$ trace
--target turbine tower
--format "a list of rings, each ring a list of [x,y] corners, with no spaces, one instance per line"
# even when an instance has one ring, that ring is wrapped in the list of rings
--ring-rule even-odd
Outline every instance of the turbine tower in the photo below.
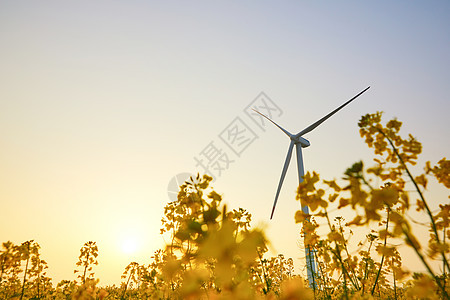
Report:
[[[296,134],[292,134],[277,124],[269,118],[256,110],[253,110],[271,122],[285,133],[291,140],[279,183],[270,217],[272,219],[278,199],[281,189],[291,158],[294,146],[296,147],[298,172],[299,183],[303,182],[304,170],[302,152],[302,148],[310,147],[310,142],[301,136],[305,134],[309,133],[337,112],[368,90],[370,86],[365,89],[349,100],[325,116]],[[307,265],[307,274],[309,283],[312,288],[315,289],[315,285],[314,274],[316,273],[314,256],[309,246],[305,245],[305,249]],[[308,206],[302,206],[301,208],[304,214],[309,214],[309,210]]]

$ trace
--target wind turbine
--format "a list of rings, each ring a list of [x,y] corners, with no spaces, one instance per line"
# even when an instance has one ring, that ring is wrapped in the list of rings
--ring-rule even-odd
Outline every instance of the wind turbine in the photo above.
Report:
[[[296,134],[292,134],[277,124],[269,118],[256,110],[253,110],[271,122],[285,133],[291,140],[279,183],[276,194],[270,218],[272,219],[278,199],[285,176],[290,162],[294,146],[296,147],[298,172],[299,183],[303,182],[304,170],[302,152],[302,148],[310,147],[310,142],[301,136],[305,134],[309,133],[333,115],[369,89],[370,86],[365,89],[349,100],[325,116]],[[311,286],[315,289],[314,277],[315,269],[314,256],[310,254],[312,253],[308,246],[305,247],[306,252],[307,268],[308,280]],[[309,214],[309,210],[308,206],[302,206],[302,210],[305,214]]]

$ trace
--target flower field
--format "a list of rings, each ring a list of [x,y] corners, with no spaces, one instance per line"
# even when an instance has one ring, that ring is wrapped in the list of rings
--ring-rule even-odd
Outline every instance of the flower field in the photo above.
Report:
[[[82,246],[78,261],[74,267],[74,277],[54,283],[47,275],[48,265],[40,256],[40,245],[34,241],[26,241],[19,245],[3,242],[0,254],[0,299],[449,299],[450,288],[448,255],[450,251],[450,205],[447,198],[434,210],[425,195],[429,180],[435,180],[446,188],[450,188],[450,161],[444,158],[434,165],[427,161],[421,174],[413,174],[411,168],[416,164],[423,147],[411,134],[403,138],[400,134],[401,122],[395,119],[382,124],[382,113],[364,115],[359,121],[360,135],[374,152],[374,162],[367,168],[363,162],[357,162],[347,169],[341,180],[325,180],[315,172],[307,173],[298,188],[296,200],[310,208],[310,215],[297,210],[293,221],[302,225],[302,243],[314,254],[316,266],[313,283],[309,282],[294,267],[293,259],[282,256],[268,257],[268,241],[263,230],[251,227],[251,213],[242,208],[229,208],[222,200],[222,196],[210,187],[211,177],[198,175],[183,184],[177,200],[166,205],[162,219],[161,233],[171,237],[164,249],[156,251],[145,266],[132,261],[125,269],[119,286],[100,286],[95,270],[99,250],[95,242],[89,241]],[[411,272],[402,260],[398,245],[407,245],[415,254],[426,272],[420,273]],[[413,211],[426,217],[429,235],[424,237],[416,234],[416,226],[409,214]],[[356,230],[365,232],[365,239],[359,241],[357,253],[350,249],[352,233]],[[353,215],[351,220],[329,214],[331,207],[349,210]]]

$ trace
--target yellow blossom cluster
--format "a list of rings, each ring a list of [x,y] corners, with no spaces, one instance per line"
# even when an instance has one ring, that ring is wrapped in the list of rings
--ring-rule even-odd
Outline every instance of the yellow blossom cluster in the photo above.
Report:
[[[54,287],[46,274],[47,263],[40,258],[39,245],[31,240],[18,245],[9,242],[3,243],[0,252],[0,299],[67,299],[88,300],[101,299],[283,299],[449,299],[450,285],[450,269],[447,258],[450,251],[450,203],[439,203],[438,208],[431,210],[424,194],[432,178],[450,189],[450,161],[444,158],[434,166],[427,162],[423,173],[413,176],[409,168],[416,163],[423,147],[411,134],[403,138],[400,133],[402,123],[395,118],[382,125],[382,112],[364,115],[359,122],[361,136],[375,152],[375,165],[367,168],[360,160],[346,170],[341,181],[321,179],[317,172],[307,173],[298,188],[296,199],[309,208],[310,214],[300,210],[295,213],[295,222],[302,224],[303,243],[312,254],[316,263],[314,282],[311,286],[295,272],[293,260],[282,255],[267,257],[268,242],[263,229],[250,227],[252,215],[243,208],[229,210],[222,200],[222,196],[211,188],[212,178],[207,175],[192,177],[181,186],[177,200],[167,204],[164,209],[161,232],[170,242],[162,249],[156,250],[147,265],[131,262],[124,270],[120,286],[99,287],[95,272],[99,248],[94,241],[86,242],[81,249],[73,280],[63,280]],[[412,248],[427,272],[412,274],[403,264],[398,247],[398,241]],[[412,207],[429,218],[429,239],[416,238],[414,225],[407,215]],[[356,243],[352,242],[353,230],[367,230],[366,238]],[[333,211],[343,209],[354,212],[348,222],[341,216],[332,216]],[[433,269],[430,264],[433,259],[442,262],[440,270]],[[411,197],[418,199],[415,206],[410,204]],[[352,249],[352,244],[358,244],[358,249]]]
[[[448,188],[450,184],[450,162],[444,158],[434,167],[427,161],[423,174],[413,176],[408,165],[415,165],[423,146],[410,134],[404,139],[400,134],[401,122],[395,119],[388,121],[384,126],[381,122],[382,112],[364,115],[359,122],[360,133],[369,147],[374,149],[376,166],[366,169],[361,161],[354,164],[345,171],[344,184],[339,184],[334,180],[321,180],[316,172],[306,174],[298,189],[297,198],[304,205],[308,205],[313,213],[305,214],[298,210],[295,215],[296,222],[302,222],[306,245],[315,249],[318,270],[316,275],[318,280],[320,293],[326,298],[332,297],[331,287],[341,285],[343,294],[361,297],[374,296],[378,293],[389,293],[393,290],[395,299],[405,297],[418,298],[425,297],[422,290],[428,287],[427,298],[439,297],[448,298],[448,275],[450,271],[447,256],[450,251],[449,204],[441,204],[437,212],[432,213],[424,195],[430,175],[434,176],[438,181]],[[428,272],[409,282],[400,289],[395,284],[407,277],[410,272],[401,265],[401,258],[396,246],[388,244],[388,239],[401,239],[414,250]],[[410,191],[406,190],[408,181],[414,186],[414,191],[418,196],[416,210],[425,213],[430,221],[430,238],[428,244],[425,248],[414,233],[413,227],[406,216],[410,207]],[[351,254],[348,248],[348,242],[352,232],[350,226],[359,227],[369,225],[373,228],[373,223],[379,227],[368,235],[369,249],[359,251],[359,257]],[[332,202],[337,202],[337,209],[351,208],[355,215],[351,221],[343,224],[341,217],[336,217],[333,224],[330,219],[327,209]],[[315,220],[323,217],[328,225],[329,232],[322,239],[316,232],[319,228]],[[434,259],[442,260],[444,270],[442,275],[437,275],[428,262]],[[370,255],[370,250],[375,242],[374,249],[382,259],[376,263]],[[393,278],[394,287],[390,286],[386,277],[389,273]],[[378,187],[373,186],[372,181],[383,184]],[[338,279],[332,276],[339,273]],[[316,187],[320,185],[325,188]]]

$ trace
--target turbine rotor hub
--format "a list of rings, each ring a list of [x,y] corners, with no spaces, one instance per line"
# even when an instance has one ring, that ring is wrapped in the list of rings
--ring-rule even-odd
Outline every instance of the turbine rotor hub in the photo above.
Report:
[[[295,136],[291,136],[291,140],[294,141],[295,144],[300,144],[302,148],[306,148],[306,147],[310,146],[310,142],[306,139],[302,137],[298,137],[296,138]]]

